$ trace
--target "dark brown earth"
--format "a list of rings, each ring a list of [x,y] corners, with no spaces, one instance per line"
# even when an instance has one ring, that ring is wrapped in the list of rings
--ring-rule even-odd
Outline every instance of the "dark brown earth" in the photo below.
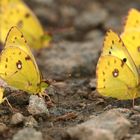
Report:
[[[106,98],[99,96],[95,90],[95,73],[97,61],[101,50],[105,33],[110,28],[120,34],[123,30],[123,26],[125,17],[131,8],[135,8],[140,9],[140,0],[131,1],[133,0],[110,0],[106,1],[102,0],[59,0],[55,1],[47,0],[25,0],[25,1],[38,17],[43,25],[45,30],[50,32],[53,36],[53,40],[50,48],[47,48],[40,51],[38,55],[35,51],[35,55],[40,69],[46,78],[53,81],[54,86],[48,89],[48,92],[53,102],[53,105],[48,105],[50,115],[33,115],[34,119],[39,123],[34,128],[42,133],[44,140],[56,140],[69,139],[65,138],[66,132],[65,134],[66,129],[86,121],[92,115],[97,115],[97,116],[107,110],[114,108],[128,108],[132,113],[127,118],[132,124],[128,135],[124,136],[123,140],[127,140],[130,139],[131,135],[140,134],[140,118],[131,118],[132,115],[137,114],[132,108],[132,101],[120,101],[110,98]],[[27,109],[29,102],[29,95],[21,91],[18,91],[7,89],[6,93],[10,95],[8,99],[14,109],[14,113],[9,107],[6,102],[0,105],[0,122],[6,125],[5,127],[0,125],[0,140],[12,140],[14,135],[20,130],[24,128],[25,126],[23,122],[15,125],[11,124],[11,116],[17,111],[26,117],[31,116]],[[134,104],[139,105],[139,98]]]

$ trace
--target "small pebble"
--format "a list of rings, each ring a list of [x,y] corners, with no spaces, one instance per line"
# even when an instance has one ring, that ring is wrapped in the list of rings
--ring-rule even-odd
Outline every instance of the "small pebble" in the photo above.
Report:
[[[17,113],[13,115],[11,119],[11,124],[15,125],[23,122],[24,118],[24,117],[21,113]]]
[[[4,123],[0,123],[0,133],[1,133],[8,129],[8,128]]]
[[[42,133],[38,131],[34,130],[36,129],[30,128],[23,128],[23,129],[18,131],[13,137],[13,140],[43,140],[42,135]]]
[[[95,79],[91,79],[89,84],[90,88],[95,89],[96,87],[96,79],[94,78]]]
[[[42,114],[49,114],[46,104],[43,98],[39,97],[36,95],[31,95],[30,97],[28,109],[28,112],[33,115]]]
[[[133,109],[139,112],[140,112],[140,106],[134,106]]]
[[[28,116],[30,117],[26,117],[24,123],[25,126],[28,127],[37,127],[38,126],[38,122],[35,120],[33,116]]]
[[[136,134],[132,136],[130,140],[140,140],[140,134]]]

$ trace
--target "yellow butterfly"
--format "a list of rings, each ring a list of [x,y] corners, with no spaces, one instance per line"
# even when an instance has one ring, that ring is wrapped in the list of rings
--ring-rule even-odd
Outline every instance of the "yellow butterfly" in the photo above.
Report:
[[[140,85],[139,87],[140,80],[138,70],[133,60],[123,42],[119,36],[111,30],[107,32],[104,43],[103,50],[98,62],[96,70],[97,84],[97,90],[101,95],[109,97],[112,97],[123,100],[132,99],[139,97],[140,97]]]
[[[128,50],[136,65],[140,73],[140,12],[135,9],[131,9],[129,13],[127,18],[125,28],[124,26],[124,31],[121,35],[121,38],[127,48],[127,50]]]
[[[45,89],[48,87],[48,83],[45,81],[43,79],[41,75],[37,65],[34,57],[30,49],[27,44],[27,42],[22,34],[17,27],[12,27],[9,32],[6,39],[5,46],[1,53],[0,58],[0,77],[11,86],[15,87],[16,88],[27,92],[31,94],[39,94],[40,96],[44,94]],[[2,101],[1,97],[0,100]]]
[[[29,46],[34,48],[36,49],[40,49],[40,48],[48,46],[49,43],[51,39],[51,36],[47,33],[45,34],[41,25],[39,21],[34,14],[22,1],[23,0],[1,0],[0,5],[0,41],[2,44],[6,41],[5,40],[7,33],[12,26],[16,26],[21,30],[24,35],[28,40]]]

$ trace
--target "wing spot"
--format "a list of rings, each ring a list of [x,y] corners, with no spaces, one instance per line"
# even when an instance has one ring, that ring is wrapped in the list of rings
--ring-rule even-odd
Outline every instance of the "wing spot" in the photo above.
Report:
[[[22,63],[19,59],[17,63],[16,64],[16,65],[19,70],[22,69]]]
[[[13,38],[16,40],[17,38],[18,37]]]
[[[103,72],[102,72],[104,76],[105,74],[104,70]]]
[[[104,82],[107,80],[103,79],[103,83]]]
[[[128,59],[124,58],[123,57],[121,67],[125,66],[123,65],[128,61],[126,60]]]
[[[23,27],[23,21],[21,19],[17,24],[18,27],[21,28]]]
[[[31,58],[28,54],[25,58],[25,60],[31,60]]]
[[[21,11],[18,9],[15,11],[18,13]]]
[[[111,54],[111,51],[109,51],[109,54]]]
[[[114,60],[114,64],[117,62],[115,58]]]
[[[7,68],[7,64],[5,64],[5,68]]]
[[[22,33],[21,38],[23,38],[24,37]]]
[[[37,87],[39,87],[41,83],[37,83],[37,85],[36,83]]]
[[[7,73],[5,71],[5,76],[7,76]]]
[[[123,40],[119,39],[119,43],[122,43],[122,41]]]
[[[6,62],[8,62],[8,58],[6,58]]]
[[[132,36],[132,40],[135,40],[135,36]]]
[[[137,25],[139,22],[139,20],[136,20]]]
[[[4,20],[5,24],[8,24],[8,21],[6,20]]]
[[[114,40],[112,40],[112,44],[114,44]]]
[[[126,58],[123,58],[123,59],[124,64],[127,60]]]
[[[29,80],[28,82],[28,86],[32,86],[32,84]]]
[[[137,47],[138,52],[140,52],[140,46]]]
[[[11,11],[10,13],[12,16],[13,12],[13,11]]]
[[[25,18],[29,18],[30,16],[29,12],[28,14],[27,12],[25,15]]]
[[[107,64],[108,64],[109,67],[110,64],[109,60]]]
[[[118,77],[119,73],[119,70],[118,69],[114,69],[114,71],[112,73],[113,77],[116,77],[114,78]]]

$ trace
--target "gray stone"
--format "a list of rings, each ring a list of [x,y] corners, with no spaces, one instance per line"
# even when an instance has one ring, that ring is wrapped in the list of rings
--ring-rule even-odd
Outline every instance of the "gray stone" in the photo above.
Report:
[[[134,136],[133,134],[130,140],[140,140],[140,134],[135,134]]]
[[[96,79],[94,78],[92,79],[91,79],[89,84],[90,88],[96,88]]]
[[[36,129],[30,128],[23,128],[23,129],[18,131],[13,137],[13,140],[43,140],[42,135],[42,133],[38,131],[34,130]]]
[[[42,113],[47,114],[49,113],[47,107],[43,98],[39,97],[36,95],[31,95],[30,97],[28,109],[28,112],[33,115],[42,114]]]
[[[38,125],[38,123],[33,116],[29,116],[25,118],[24,125],[27,127],[37,127]]]
[[[103,38],[103,33],[101,31],[94,29],[96,30],[93,30],[86,34],[85,38],[88,40],[95,40],[99,38]]]
[[[99,116],[93,118],[93,120],[90,120],[93,122],[89,122],[91,121],[88,122],[94,124],[95,127],[100,128],[106,129],[112,132],[115,136],[115,138],[120,139],[121,139],[128,133],[130,126],[131,128],[131,124],[124,116],[123,114],[118,111],[113,110],[109,110],[111,111],[108,111],[104,113]]]
[[[3,87],[7,87],[7,84],[4,80],[0,79],[0,86]]]
[[[66,41],[56,44],[51,48],[47,51],[49,52],[47,54],[44,50],[40,56],[41,57],[43,57],[39,60],[43,61],[42,60],[46,61],[43,63],[39,62],[40,66],[44,72],[44,74],[48,74],[45,76],[48,77],[50,79],[60,80],[64,80],[65,78],[74,77],[83,77],[87,76],[92,75],[96,68],[96,65],[102,45],[102,41],[100,37],[98,40],[94,41],[90,41],[82,43],[78,42],[74,42],[74,43]],[[46,67],[43,66],[46,65]]]
[[[24,116],[20,113],[14,113],[16,114],[12,115],[11,122],[11,124],[15,125],[23,122],[24,118]]]
[[[74,24],[77,29],[84,30],[89,29],[95,27],[104,22],[108,15],[107,11],[105,9],[101,8],[97,8],[97,9],[91,11],[90,9],[90,11],[86,11],[82,13],[81,12],[79,16],[75,18]]]
[[[67,140],[67,138],[70,138],[72,140],[115,140],[114,137],[114,135],[109,131],[104,129],[92,127],[93,126],[86,125],[88,126],[82,126],[82,127],[80,126],[73,129],[73,128],[68,129],[66,137],[63,139]]]
[[[104,25],[105,30],[107,30],[111,29],[117,32],[119,31],[120,33],[122,30],[122,25],[120,17],[119,18],[115,16],[111,17],[108,17],[105,22]]]
[[[133,111],[129,109],[125,108],[116,108],[111,110],[116,111],[117,111],[121,113],[124,117],[129,118],[133,113]]]
[[[70,6],[66,5],[68,6],[61,6],[60,11],[60,13],[63,19],[63,21],[65,24],[69,24],[74,18],[75,17],[77,16],[77,11],[74,7]]]
[[[67,130],[68,135],[72,137],[76,135],[75,133],[80,134],[80,132],[81,131],[83,136],[84,135],[84,131],[83,132],[80,130],[84,130],[88,130],[88,134],[87,132],[85,133],[86,135],[89,134],[89,139],[90,137],[90,136],[94,135],[95,132],[93,131],[97,129],[99,131],[98,134],[101,134],[99,133],[103,131],[101,130],[105,130],[106,133],[111,133],[109,134],[114,135],[115,139],[121,139],[128,133],[130,126],[131,128],[131,123],[120,113],[118,111],[110,110],[98,116],[95,116],[91,117],[91,119],[86,122],[83,123],[75,127],[71,128]],[[112,137],[109,139],[113,139],[113,135]]]
[[[140,106],[134,106],[134,108],[133,109],[139,112],[140,112]]]
[[[0,123],[0,133],[2,133],[8,129],[8,128],[4,123]]]

